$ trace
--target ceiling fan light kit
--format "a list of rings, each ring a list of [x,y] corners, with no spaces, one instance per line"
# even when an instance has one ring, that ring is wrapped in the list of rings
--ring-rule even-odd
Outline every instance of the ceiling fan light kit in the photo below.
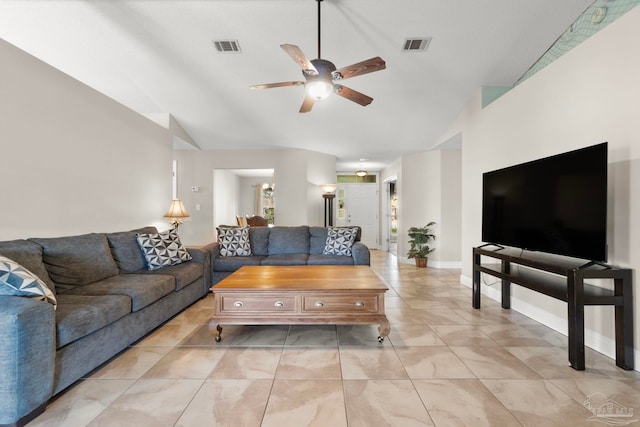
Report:
[[[295,81],[255,85],[249,88],[254,89],[262,89],[304,85],[306,95],[299,113],[310,112],[315,102],[325,99],[333,92],[351,101],[364,106],[369,105],[374,99],[357,91],[335,83],[349,78],[385,69],[387,64],[378,56],[337,70],[333,63],[327,60],[321,59],[321,16],[320,12],[322,0],[316,0],[318,5],[318,58],[310,61],[297,45],[282,44],[281,48],[301,67],[305,81]]]

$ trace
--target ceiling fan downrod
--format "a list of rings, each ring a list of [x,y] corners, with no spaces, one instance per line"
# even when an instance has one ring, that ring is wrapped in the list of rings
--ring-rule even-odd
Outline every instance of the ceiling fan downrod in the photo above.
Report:
[[[317,21],[318,31],[318,44],[317,42],[318,48],[318,53],[317,58],[321,60],[321,2],[324,0],[316,0],[318,5],[318,17]]]

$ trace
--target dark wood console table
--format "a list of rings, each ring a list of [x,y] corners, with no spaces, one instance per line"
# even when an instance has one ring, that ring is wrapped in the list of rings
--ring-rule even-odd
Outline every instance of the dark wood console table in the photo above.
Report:
[[[480,277],[482,272],[501,279],[502,291],[502,308],[510,309],[510,284],[516,284],[568,303],[568,348],[570,366],[577,370],[585,370],[584,329],[584,305],[615,305],[616,366],[626,370],[634,370],[633,325],[632,270],[595,263],[585,263],[578,260],[538,253],[524,252],[520,249],[502,248],[490,245],[473,248],[473,289],[472,304],[474,308],[479,309],[481,300]],[[611,290],[583,283],[585,279],[612,279],[615,289]],[[500,264],[482,264],[482,256],[500,260]],[[527,267],[512,269],[512,264]]]

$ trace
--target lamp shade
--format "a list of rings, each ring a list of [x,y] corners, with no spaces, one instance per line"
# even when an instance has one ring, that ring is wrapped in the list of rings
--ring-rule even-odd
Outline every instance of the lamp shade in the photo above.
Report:
[[[185,221],[190,220],[190,216],[184,207],[183,202],[179,199],[173,199],[170,206],[168,212],[164,215],[164,219],[171,222],[174,226],[180,224]]]
[[[322,184],[321,187],[324,193],[328,194],[332,194],[333,193],[337,190],[338,186],[337,184]]]

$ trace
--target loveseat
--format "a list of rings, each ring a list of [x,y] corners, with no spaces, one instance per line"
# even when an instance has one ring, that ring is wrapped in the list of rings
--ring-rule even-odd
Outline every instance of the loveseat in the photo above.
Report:
[[[208,251],[183,248],[173,231],[158,234],[153,226],[127,232],[98,233],[56,238],[37,238],[0,242],[0,257],[4,257],[6,271],[7,257],[40,279],[53,294],[47,301],[21,296],[7,296],[7,285],[0,296],[0,426],[21,426],[42,412],[48,400],[205,295],[210,287],[210,256]],[[149,271],[148,265],[174,264]],[[176,250],[172,244],[177,244],[180,260],[175,260]],[[145,243],[159,251],[143,249]],[[137,234],[148,239],[139,242]]]
[[[368,247],[360,241],[361,235],[361,227],[278,226],[272,227],[223,227],[218,228],[218,241],[202,247],[211,253],[212,286],[243,266],[270,265],[370,265],[370,252]],[[240,256],[225,254],[224,248],[225,238],[220,236],[227,230],[231,230],[241,238],[241,233],[248,233],[248,247]],[[343,242],[342,240],[352,238],[351,242]],[[332,240],[331,235],[338,236]],[[354,232],[351,236],[348,231]]]

